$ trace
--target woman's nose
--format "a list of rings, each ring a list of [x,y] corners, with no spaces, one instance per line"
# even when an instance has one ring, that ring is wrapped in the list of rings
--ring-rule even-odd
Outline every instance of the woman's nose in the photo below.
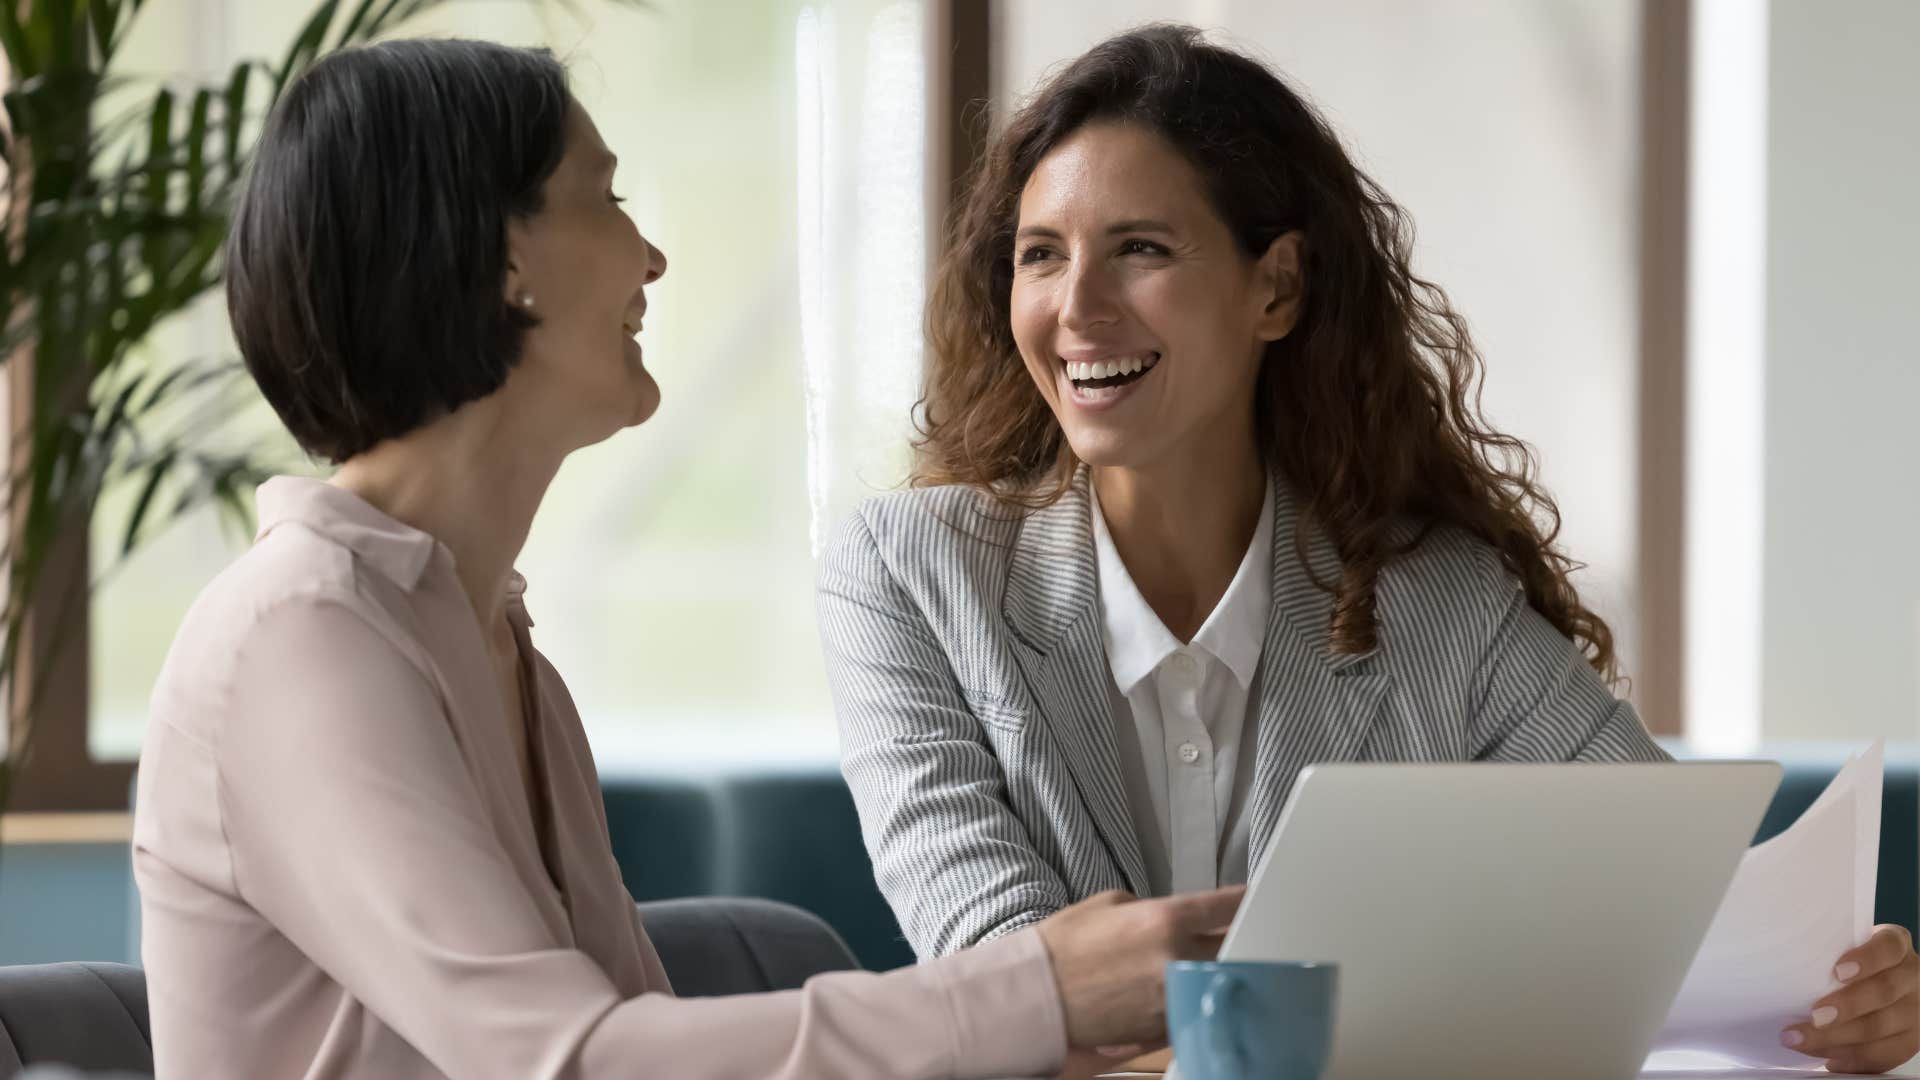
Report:
[[[1098,267],[1077,262],[1068,268],[1064,284],[1058,319],[1061,327],[1076,331],[1113,321],[1115,317],[1115,308],[1109,291],[1110,283]]]
[[[647,241],[649,252],[649,267],[646,283],[650,284],[659,279],[666,271],[668,263],[664,251],[657,246]]]

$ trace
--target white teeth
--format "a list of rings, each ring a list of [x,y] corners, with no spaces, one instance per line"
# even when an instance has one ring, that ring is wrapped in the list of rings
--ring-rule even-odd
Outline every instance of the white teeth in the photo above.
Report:
[[[1081,362],[1069,361],[1064,364],[1070,379],[1077,381],[1097,380],[1142,372],[1152,367],[1156,358],[1152,353],[1117,358],[1111,361]]]

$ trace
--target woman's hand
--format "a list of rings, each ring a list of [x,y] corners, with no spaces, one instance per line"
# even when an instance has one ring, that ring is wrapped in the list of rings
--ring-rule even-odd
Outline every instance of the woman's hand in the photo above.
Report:
[[[1808,1022],[1790,1026],[1781,1033],[1784,1046],[1823,1060],[1830,1072],[1879,1073],[1899,1066],[1920,1052],[1920,961],[1908,932],[1898,925],[1881,925],[1865,944],[1842,955],[1833,972],[1844,986],[1816,1002]]]
[[[1213,959],[1245,891],[1243,885],[1224,889],[1142,901],[1118,890],[1102,893],[1060,911],[1035,927],[1048,949],[1064,1008],[1069,1046],[1078,1050],[1134,1044],[1156,1045],[1165,1040],[1165,964],[1174,959]]]

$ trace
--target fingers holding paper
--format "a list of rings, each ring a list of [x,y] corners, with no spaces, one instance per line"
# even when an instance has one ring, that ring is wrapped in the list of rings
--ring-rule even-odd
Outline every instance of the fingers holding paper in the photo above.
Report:
[[[1920,961],[1907,930],[1895,925],[1882,925],[1863,945],[1840,956],[1833,973],[1844,986],[1815,1002],[1808,1021],[1788,1027],[1782,1034],[1783,1043],[1799,1052],[1823,1059],[1833,1072],[1872,1073],[1890,1070],[1920,1053]]]

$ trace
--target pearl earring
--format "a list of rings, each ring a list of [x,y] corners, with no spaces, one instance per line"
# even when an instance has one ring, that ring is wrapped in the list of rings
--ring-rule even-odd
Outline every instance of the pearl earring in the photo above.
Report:
[[[517,302],[522,309],[531,309],[535,302],[534,296],[529,292],[521,292],[517,298]]]

